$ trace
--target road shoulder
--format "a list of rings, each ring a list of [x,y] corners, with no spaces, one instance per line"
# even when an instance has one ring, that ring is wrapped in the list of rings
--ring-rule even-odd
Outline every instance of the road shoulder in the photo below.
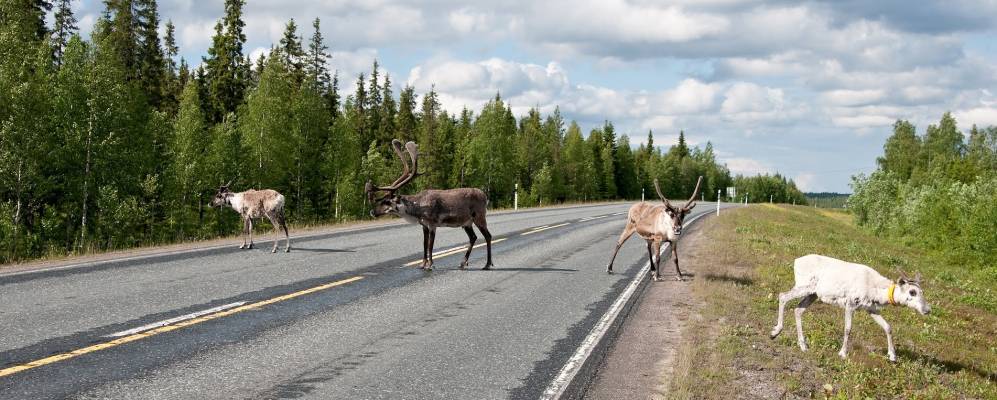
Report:
[[[709,244],[701,228],[711,220],[708,216],[706,221],[691,226],[680,241],[678,248],[680,265],[687,276],[684,282],[675,281],[674,264],[670,256],[661,260],[663,282],[651,282],[646,285],[637,303],[632,309],[584,395],[585,399],[637,399],[668,398],[669,384],[684,329],[691,319],[700,318],[696,310],[699,305],[694,301],[691,291],[693,281],[700,267],[702,249]]]

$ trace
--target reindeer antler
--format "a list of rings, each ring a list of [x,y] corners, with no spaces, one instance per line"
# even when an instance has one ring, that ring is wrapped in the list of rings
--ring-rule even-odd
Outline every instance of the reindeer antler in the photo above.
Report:
[[[418,155],[417,146],[414,142],[410,141],[405,146],[410,158],[412,162],[412,168],[410,169],[402,151],[401,141],[395,138],[392,142],[392,149],[401,161],[403,166],[402,174],[389,186],[375,188],[379,191],[393,192],[405,185],[417,176]],[[367,188],[369,192],[373,191],[372,185]]]
[[[658,180],[659,179],[655,178],[653,183],[657,193],[660,199],[664,202],[666,206],[670,208],[672,207],[668,199],[663,195],[661,190],[659,186]]]
[[[694,203],[694,198],[698,195],[701,183],[703,179],[703,176],[699,176],[696,186],[692,195],[688,201],[682,208],[687,209],[691,208],[690,205]]]
[[[410,169],[402,153],[401,148],[401,142],[397,139],[393,139],[391,145],[393,150],[400,160],[403,166],[403,170],[400,176],[390,185],[386,187],[378,187],[377,190],[388,191],[395,191],[400,187],[399,183],[403,181],[409,174]]]

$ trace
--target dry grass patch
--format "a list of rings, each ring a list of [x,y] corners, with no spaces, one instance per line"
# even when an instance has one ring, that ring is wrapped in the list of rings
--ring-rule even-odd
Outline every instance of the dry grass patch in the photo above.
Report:
[[[755,399],[788,398],[882,399],[887,398],[962,399],[997,399],[997,320],[993,289],[997,279],[985,270],[970,270],[946,264],[932,254],[877,238],[854,226],[846,213],[801,207],[762,205],[731,210],[704,222],[704,234],[713,244],[686,249],[698,257],[692,289],[695,303],[702,303],[699,319],[691,322],[677,356],[676,373],[670,387],[675,398]],[[934,311],[926,317],[906,308],[890,307],[882,312],[893,327],[899,361],[894,365],[886,359],[885,334],[865,313],[855,313],[849,360],[837,358],[843,331],[843,309],[817,303],[804,315],[804,326],[811,350],[803,354],[796,346],[792,312],[787,314],[787,330],[774,341],[766,336],[776,321],[777,293],[793,287],[792,260],[812,252],[872,266],[888,277],[895,277],[894,265],[911,272],[918,270],[925,275],[924,291]]]

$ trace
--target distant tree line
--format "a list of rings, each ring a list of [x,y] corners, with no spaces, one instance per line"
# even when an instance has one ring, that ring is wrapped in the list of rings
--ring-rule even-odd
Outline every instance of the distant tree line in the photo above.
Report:
[[[833,192],[803,193],[807,199],[808,203],[821,208],[844,208],[846,205],[850,194],[845,194]]]
[[[643,189],[654,199],[652,180],[659,176],[665,194],[673,198],[687,197],[702,174],[706,199],[715,199],[716,190],[740,183],[761,194],[770,189],[789,197],[784,186],[792,184],[783,177],[732,178],[727,167],[717,162],[711,142],[701,148],[688,146],[681,132],[677,144],[662,152],[649,135],[637,148],[608,121],[584,134],[577,122],[565,121],[557,109],[546,115],[534,109],[518,119],[498,94],[478,112],[465,108],[454,114],[443,109],[434,90],[418,95],[410,85],[393,94],[392,80],[375,61],[369,73],[357,75],[355,92],[342,97],[338,72],[329,70],[329,52],[316,17],[306,41],[294,19],[288,22],[282,38],[268,53],[252,62],[244,52],[243,0],[226,0],[206,56],[196,69],[180,57],[174,24],[160,21],[156,0],[108,0],[88,40],[80,37],[69,1],[17,0],[0,2],[0,186],[0,260],[11,261],[35,257],[213,237],[237,231],[236,213],[213,210],[207,204],[217,186],[233,180],[233,188],[272,188],[286,194],[289,220],[300,224],[365,218],[364,182],[390,183],[401,169],[389,146],[391,139],[419,142],[421,175],[407,191],[426,188],[479,187],[489,195],[491,208],[510,206],[517,183],[521,206],[572,201],[639,198]],[[51,27],[44,23],[50,12],[55,19]]]
[[[853,177],[852,187],[854,191],[848,202],[848,207],[855,215],[859,223],[878,233],[892,236],[931,249],[940,250],[955,256],[961,261],[977,265],[992,265],[997,249],[997,140],[997,127],[980,128],[974,125],[966,135],[958,129],[956,121],[950,113],[945,113],[938,124],[929,125],[922,135],[917,134],[914,125],[907,121],[897,121],[893,127],[893,133],[885,142],[883,155],[877,159],[878,169],[869,176],[863,174]]]

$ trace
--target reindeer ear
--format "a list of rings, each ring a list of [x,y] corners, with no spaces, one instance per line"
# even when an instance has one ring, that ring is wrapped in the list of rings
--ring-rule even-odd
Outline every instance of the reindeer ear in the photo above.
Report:
[[[922,277],[920,272],[918,271],[917,271],[913,280],[914,282],[919,283],[921,282]]]

